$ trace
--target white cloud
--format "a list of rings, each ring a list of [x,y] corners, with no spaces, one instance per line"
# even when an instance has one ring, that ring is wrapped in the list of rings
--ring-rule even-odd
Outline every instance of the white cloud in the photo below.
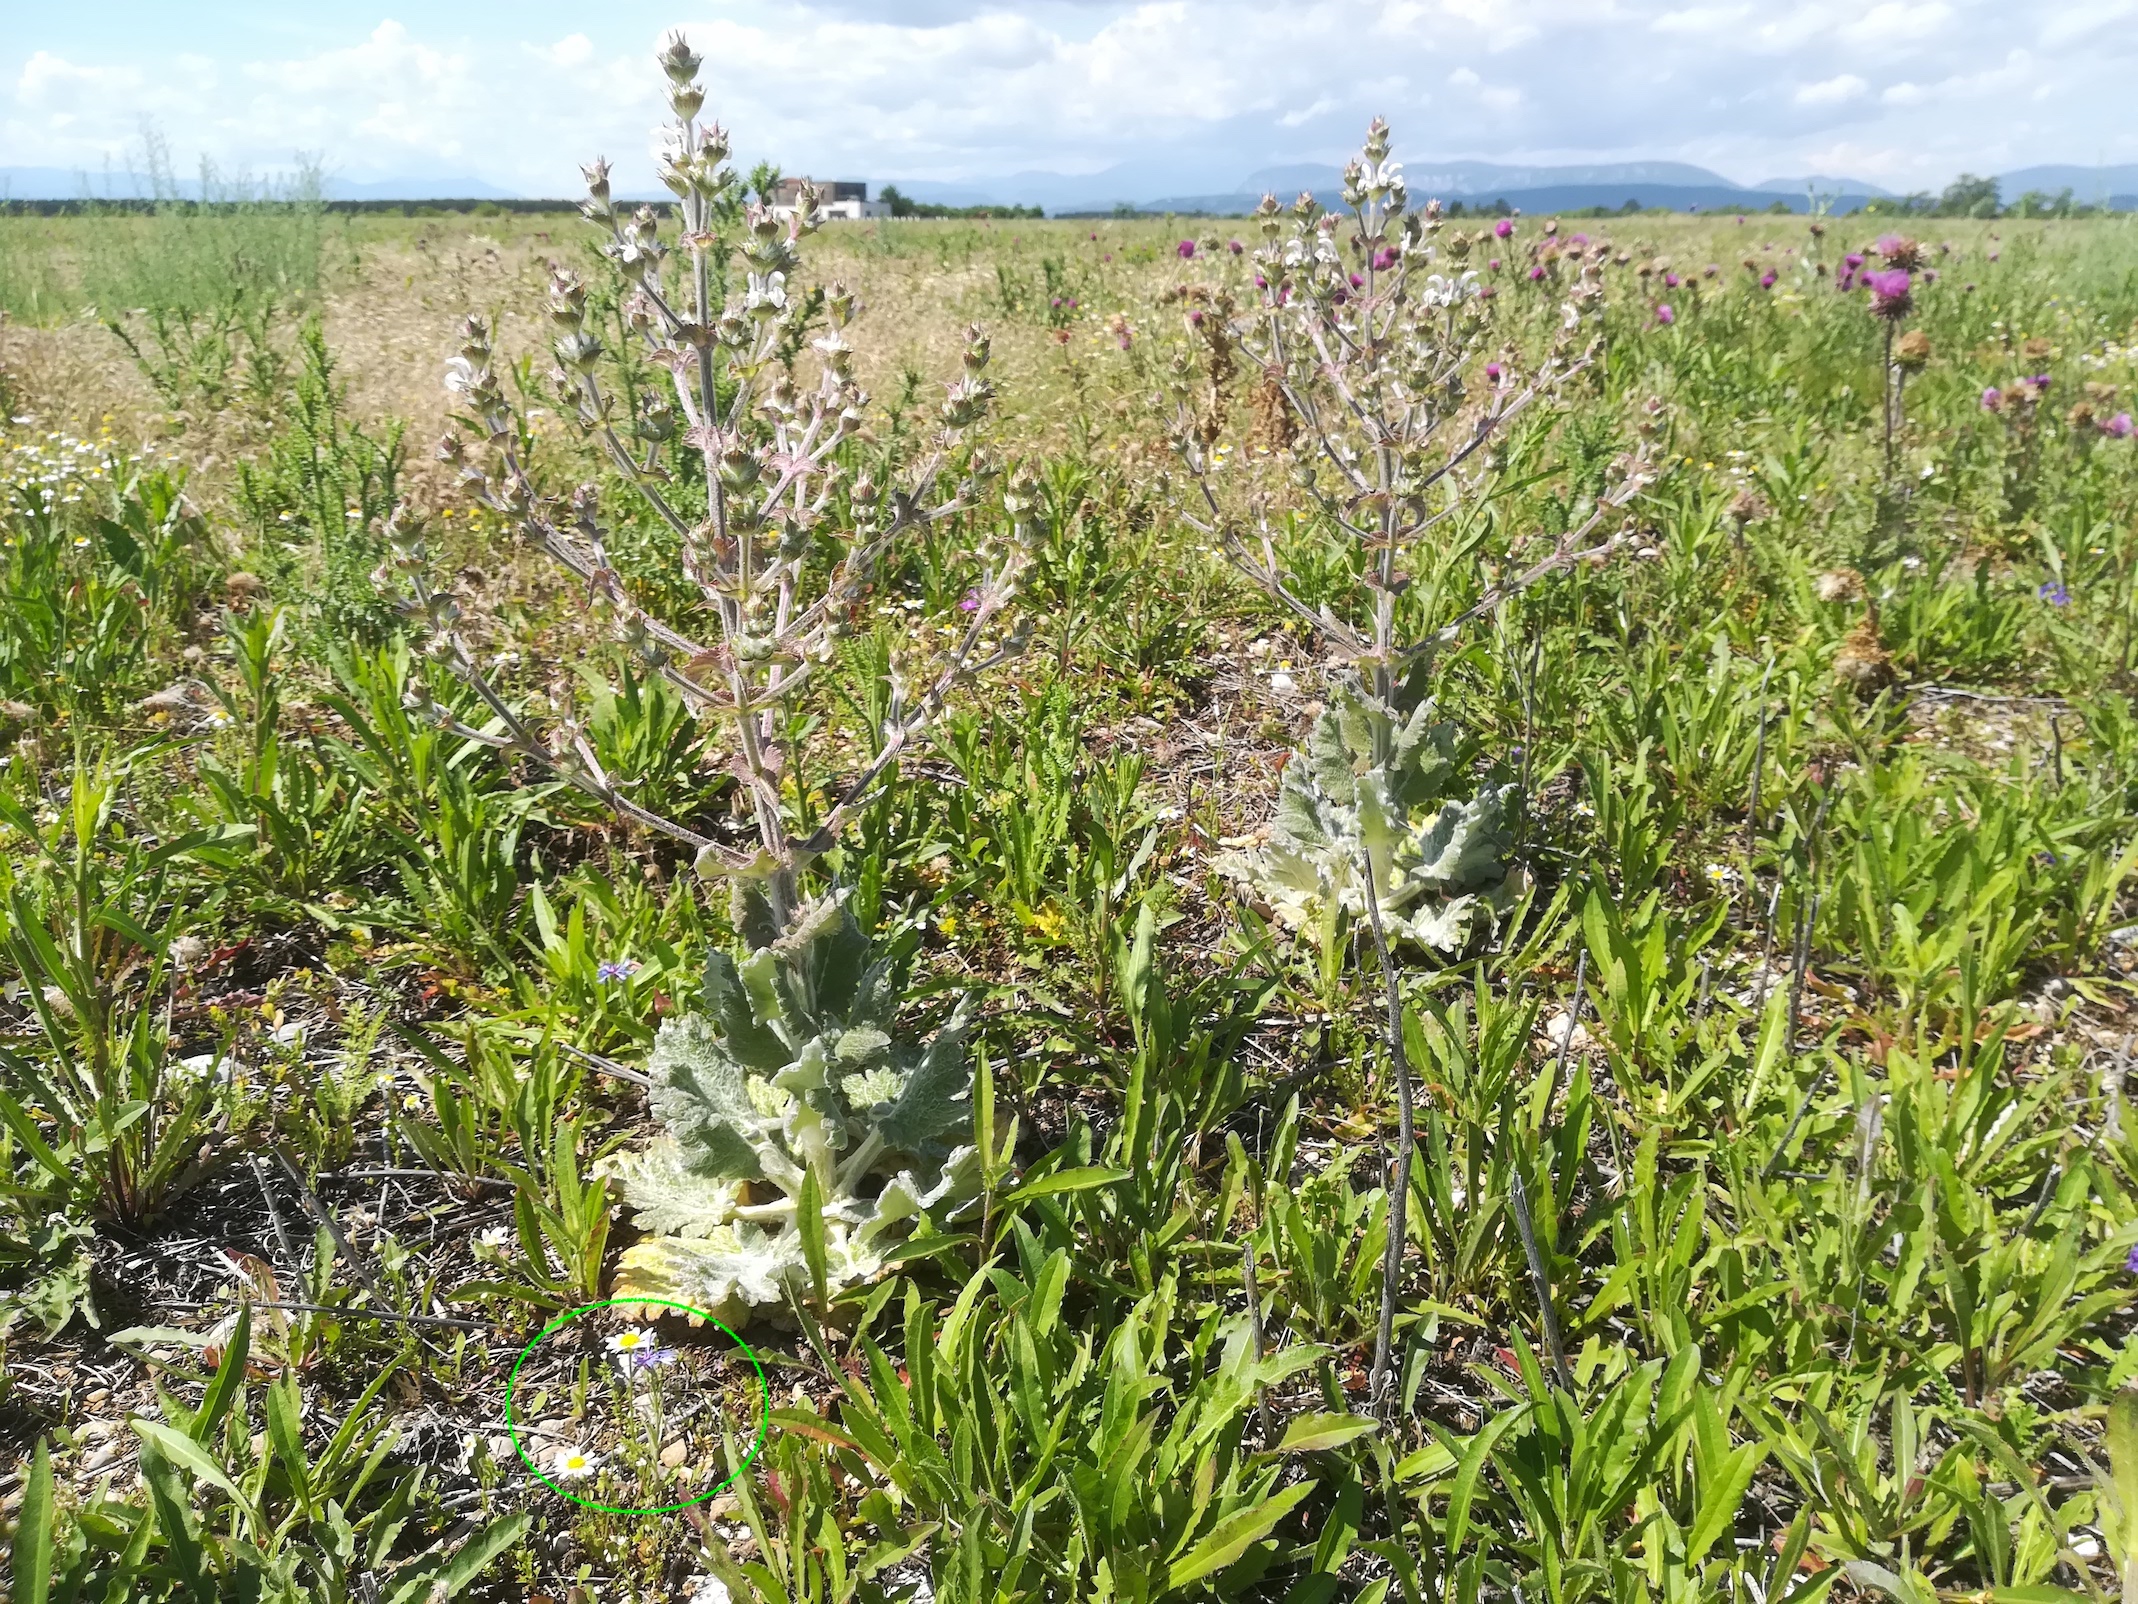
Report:
[[[1410,159],[1469,156],[1532,161],[1643,156],[1698,161],[1745,179],[1819,169],[1914,189],[2001,161],[2138,160],[2138,137],[2122,114],[2138,38],[2103,21],[2138,10],[2138,0],[2055,0],[2037,7],[1982,0],[1320,0],[756,0],[720,0],[686,30],[707,61],[708,109],[732,127],[740,154],[826,175],[951,178],[1034,169],[1087,173],[1120,162],[1206,186],[1229,185],[1262,164],[1337,159],[1371,114],[1388,114]],[[648,131],[662,113],[652,55],[662,30],[585,17],[583,32],[534,35],[496,0],[468,0],[354,30],[331,48],[273,57],[251,37],[200,29],[187,58],[130,57],[123,45],[69,54],[18,25],[0,46],[0,149],[8,163],[93,169],[137,144],[144,117],[162,128],[183,167],[199,152],[227,167],[271,168],[311,150],[351,178],[459,174],[533,194],[569,193],[581,159],[605,151],[636,184],[649,180]],[[1827,154],[1847,146],[1858,166],[1838,168]]]
[[[1796,104],[1810,106],[1840,105],[1860,98],[1868,91],[1869,86],[1865,79],[1853,74],[1842,74],[1831,78],[1799,86],[1793,95]]]
[[[1874,46],[1928,40],[1945,31],[1952,18],[1950,7],[1939,0],[1911,5],[1900,0],[1882,0],[1842,28],[1843,37],[1851,41]]]
[[[1650,27],[1654,32],[1698,37],[1714,35],[1724,30],[1738,29],[1754,12],[1748,4],[1698,6],[1664,12],[1651,20]]]

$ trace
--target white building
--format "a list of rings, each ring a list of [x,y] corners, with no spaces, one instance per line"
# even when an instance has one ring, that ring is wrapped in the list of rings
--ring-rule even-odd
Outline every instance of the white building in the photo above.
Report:
[[[819,213],[827,220],[855,220],[889,217],[892,209],[884,202],[868,200],[867,184],[858,182],[826,181],[816,183]],[[792,215],[804,178],[782,178],[774,189],[771,206],[774,215],[783,218]]]

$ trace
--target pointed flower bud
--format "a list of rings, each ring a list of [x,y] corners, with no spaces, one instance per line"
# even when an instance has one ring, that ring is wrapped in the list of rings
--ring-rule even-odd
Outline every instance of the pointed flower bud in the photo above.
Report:
[[[657,59],[672,84],[679,86],[688,85],[695,79],[702,64],[702,58],[690,49],[682,33],[676,32],[669,35]]]

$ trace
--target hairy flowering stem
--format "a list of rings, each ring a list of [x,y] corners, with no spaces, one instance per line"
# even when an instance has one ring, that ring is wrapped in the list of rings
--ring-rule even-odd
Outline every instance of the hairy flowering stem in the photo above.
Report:
[[[1303,194],[1288,213],[1268,196],[1256,212],[1263,241],[1253,258],[1257,294],[1243,310],[1229,291],[1182,289],[1190,329],[1211,349],[1211,401],[1203,416],[1182,400],[1173,441],[1196,487],[1200,508],[1185,517],[1356,673],[1362,692],[1321,717],[1308,751],[1286,769],[1286,796],[1268,848],[1226,866],[1287,911],[1323,897],[1365,914],[1382,977],[1398,1122],[1370,1397],[1386,1407],[1406,1230],[1414,1109],[1392,932],[1423,945],[1460,946],[1477,906],[1501,881],[1503,789],[1462,801],[1447,795],[1460,774],[1451,731],[1426,725],[1423,686],[1433,660],[1468,624],[1557,572],[1607,560],[1632,538],[1624,510],[1651,478],[1644,444],[1618,460],[1611,485],[1537,556],[1518,541],[1503,574],[1481,574],[1471,603],[1421,639],[1403,639],[1402,598],[1441,562],[1449,537],[1483,505],[1511,424],[1557,403],[1566,384],[1600,360],[1600,341],[1577,346],[1601,292],[1602,250],[1577,253],[1553,342],[1527,377],[1510,350],[1484,361],[1493,321],[1460,235],[1444,242],[1437,202],[1416,213],[1379,118],[1343,179],[1348,223]],[[1280,558],[1262,495],[1237,508],[1220,490],[1218,381],[1240,359],[1258,376],[1256,447],[1290,453],[1292,485],[1320,518],[1361,552],[1362,594],[1346,616],[1308,601]]]
[[[998,497],[1009,527],[969,553],[979,572],[956,643],[917,674],[896,661],[877,753],[806,837],[790,830],[781,786],[789,765],[778,741],[794,699],[833,660],[836,641],[866,597],[879,561],[906,532],[996,502],[994,471],[970,437],[990,411],[989,341],[976,327],[968,332],[961,377],[948,387],[932,448],[892,487],[849,467],[870,398],[857,382],[847,331],[861,308],[842,285],[804,295],[790,292],[804,240],[822,221],[807,184],[791,209],[744,203],[722,127],[701,118],[700,58],[676,35],[659,54],[672,113],[659,174],[676,199],[669,215],[615,203],[606,161],[589,164],[583,215],[605,234],[601,249],[621,289],[623,321],[643,361],[670,381],[631,409],[603,377],[616,360],[590,326],[588,285],[574,272],[554,268],[548,301],[556,366],[548,377],[564,414],[639,503],[678,538],[683,575],[697,590],[711,631],[694,634],[641,608],[608,556],[612,526],[591,484],[560,500],[539,490],[525,452],[526,430],[498,380],[488,325],[472,316],[447,378],[464,411],[438,453],[471,495],[574,575],[631,652],[678,691],[695,717],[726,723],[756,841],[727,843],[637,806],[606,773],[574,724],[537,732],[492,687],[460,632],[458,600],[433,580],[420,524],[397,516],[387,530],[394,552],[379,574],[426,633],[430,659],[471,686],[491,715],[490,728],[455,732],[528,757],[633,821],[692,847],[701,869],[754,879],[782,924],[796,906],[796,873],[827,848],[885,770],[934,721],[959,683],[1022,649],[1023,632],[1003,620],[1033,539],[1036,494],[1018,474]],[[797,375],[795,358],[807,343],[815,381]],[[953,461],[966,464],[959,483],[939,485]]]
[[[1376,1406],[1387,1408],[1394,1323],[1407,1237],[1407,1209],[1414,1138],[1414,1092],[1404,1037],[1398,978],[1374,888],[1374,876],[1369,872],[1364,879],[1367,912],[1385,991],[1387,1045],[1397,1093],[1398,1133],[1388,1179],[1387,1242],[1384,1251],[1382,1286],[1368,1396]]]
[[[1300,600],[1257,501],[1245,519],[1220,496],[1214,429],[1183,403],[1173,441],[1196,485],[1201,510],[1187,521],[1222,545],[1235,565],[1355,667],[1380,701],[1391,701],[1418,654],[1445,646],[1465,623],[1562,568],[1611,556],[1626,539],[1614,518],[1650,476],[1639,451],[1617,464],[1616,484],[1544,559],[1487,588],[1478,603],[1424,643],[1398,642],[1398,600],[1418,579],[1414,558],[1440,528],[1480,504],[1497,446],[1514,421],[1555,399],[1567,382],[1600,359],[1600,343],[1575,348],[1601,290],[1601,252],[1579,256],[1554,341],[1535,371],[1522,378],[1512,357],[1481,363],[1492,325],[1474,273],[1459,266],[1468,246],[1459,236],[1443,245],[1437,202],[1413,213],[1385,124],[1377,119],[1344,178],[1350,226],[1303,194],[1288,212],[1267,196],[1256,213],[1264,241],[1253,257],[1258,292],[1252,305],[1235,313],[1229,296],[1187,291],[1189,325],[1231,365],[1235,352],[1255,369],[1293,460],[1293,481],[1325,520],[1367,553],[1363,626]]]

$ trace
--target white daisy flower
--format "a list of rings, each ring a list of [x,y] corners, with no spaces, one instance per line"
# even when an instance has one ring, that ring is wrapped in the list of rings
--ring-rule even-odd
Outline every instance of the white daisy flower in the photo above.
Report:
[[[561,1451],[556,1455],[553,1466],[553,1473],[561,1479],[574,1480],[582,1479],[593,1473],[598,1466],[598,1461],[594,1455],[582,1448],[570,1448]]]

